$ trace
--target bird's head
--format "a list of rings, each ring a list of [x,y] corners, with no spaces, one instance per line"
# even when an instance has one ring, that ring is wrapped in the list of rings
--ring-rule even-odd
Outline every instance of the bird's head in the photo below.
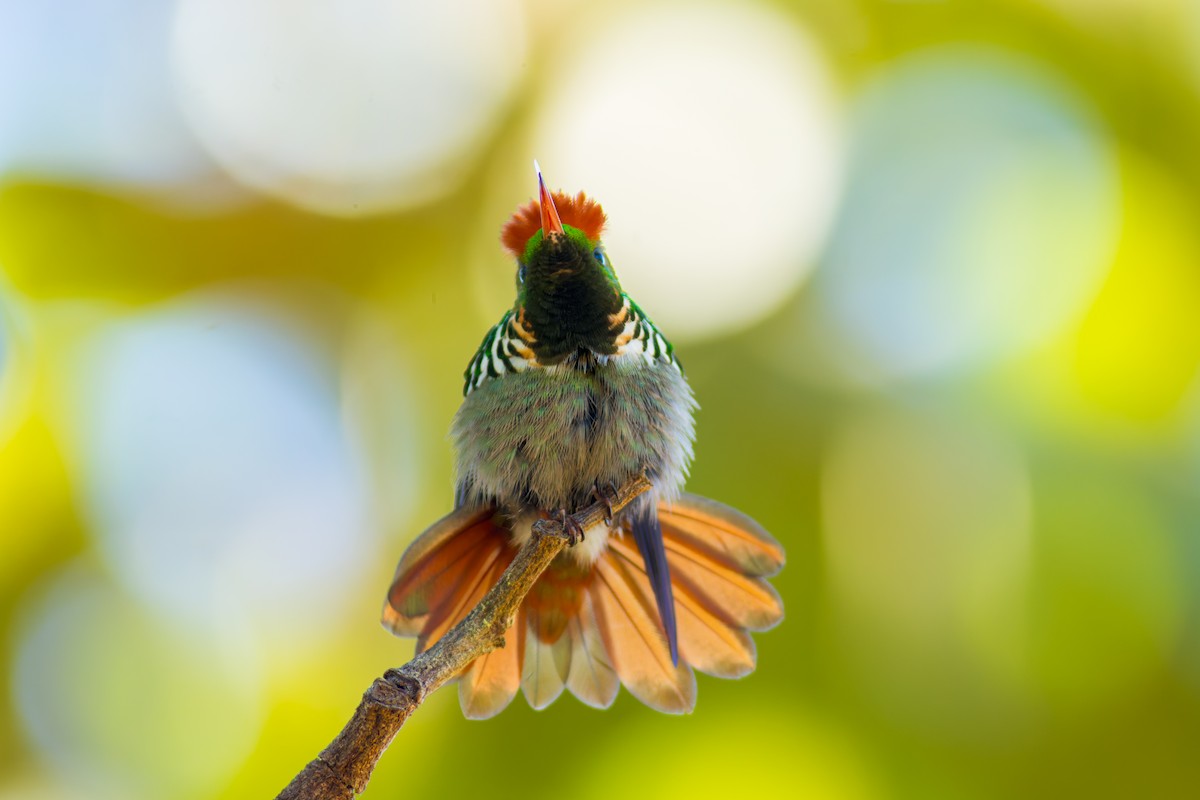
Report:
[[[601,356],[617,352],[616,340],[624,325],[623,298],[620,285],[600,239],[606,219],[601,206],[581,193],[573,197],[560,192],[549,193],[538,168],[539,199],[519,209],[504,227],[501,238],[505,248],[517,259],[517,296],[515,310],[517,321],[532,337],[531,346],[541,364],[552,365],[583,348]]]

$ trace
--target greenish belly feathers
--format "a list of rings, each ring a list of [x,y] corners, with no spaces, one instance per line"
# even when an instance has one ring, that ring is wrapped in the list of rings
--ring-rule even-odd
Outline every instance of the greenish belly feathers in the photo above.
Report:
[[[620,485],[645,469],[660,498],[670,499],[680,491],[692,456],[694,400],[685,378],[672,364],[635,355],[604,358],[581,354],[555,366],[505,374],[483,384],[467,395],[453,422],[451,433],[457,456],[457,506],[475,506],[493,502],[547,511],[575,510],[591,501],[594,486]]]

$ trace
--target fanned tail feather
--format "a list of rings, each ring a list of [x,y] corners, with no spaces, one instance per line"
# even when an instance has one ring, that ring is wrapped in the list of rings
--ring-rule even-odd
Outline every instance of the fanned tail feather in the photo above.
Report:
[[[471,512],[459,510],[443,518],[428,529],[409,546],[398,564],[383,612],[383,624],[397,636],[416,636],[424,628],[430,608],[440,606],[459,586],[459,580],[470,572],[466,569],[488,539],[496,533],[492,520],[493,510],[485,509]]]
[[[774,588],[763,578],[776,574],[784,564],[783,548],[754,521],[740,512],[709,499],[685,494],[670,506],[660,505],[659,516],[675,588],[693,599],[711,614],[734,627],[752,631],[766,630],[779,623],[783,615],[782,602]]]
[[[472,512],[457,511],[439,521],[417,539],[401,559],[383,613],[383,623],[396,634],[417,636],[417,653],[425,650],[468,614],[499,579],[512,560],[514,552],[508,543],[508,533],[495,521],[493,509]],[[460,703],[467,718],[480,719],[495,715],[509,704],[520,686],[522,647],[524,643],[518,634],[524,630],[524,616],[521,612],[505,636],[506,646],[477,659],[461,673],[459,687]]]
[[[617,674],[630,693],[648,706],[667,713],[688,713],[694,708],[696,687],[694,675],[686,662],[674,664],[655,610],[652,588],[644,570],[622,555],[610,538],[610,548],[594,565],[596,578],[591,590],[601,634]]]
[[[782,546],[753,519],[735,509],[708,498],[685,493],[672,503],[659,505],[659,517],[665,533],[680,546],[701,553],[735,571],[749,577],[769,577],[775,575],[784,566],[785,556]]]
[[[764,578],[780,570],[785,559],[782,547],[749,517],[708,499],[685,494],[670,505],[658,505],[665,554],[671,577],[678,642],[678,663],[674,663],[646,565],[635,542],[614,530],[604,551],[588,573],[565,555],[540,578],[505,636],[506,646],[474,661],[460,676],[459,700],[468,718],[487,718],[504,709],[520,688],[533,708],[545,708],[567,689],[587,705],[605,709],[613,703],[621,682],[643,703],[667,713],[687,713],[694,707],[696,692],[694,669],[723,678],[743,677],[754,669],[756,654],[749,632],[777,625],[783,614],[781,599]],[[478,603],[511,562],[514,555],[509,532],[497,522],[491,510],[473,512],[457,511],[435,524],[415,542],[401,560],[384,611],[384,624],[397,635],[417,635],[419,652],[442,636]]]
[[[509,705],[515,696],[520,685],[521,667],[524,643],[519,634],[523,630],[525,622],[523,612],[519,612],[505,635],[505,646],[492,651],[477,659],[463,672],[459,684],[460,705],[467,719],[485,719],[497,714]]]
[[[424,625],[418,636],[416,650],[422,652],[439,639],[470,612],[481,600],[494,583],[488,580],[493,577],[498,577],[508,563],[501,563],[506,555],[510,561],[512,555],[506,553],[503,543],[486,542],[469,558],[463,560],[456,587],[448,587],[444,593],[444,600],[430,609]]]
[[[590,595],[584,598],[577,616],[569,624],[572,652],[567,687],[577,698],[586,704],[603,710],[612,705],[618,693],[619,679],[609,657],[594,610]]]
[[[679,627],[679,636],[682,661],[703,672],[720,677],[741,677],[752,671],[755,665],[755,649],[752,640],[744,630],[710,612],[703,601],[698,599],[692,589],[677,584],[675,594]],[[613,557],[622,559],[629,571],[644,574],[643,567],[637,559],[635,550],[624,540],[615,540],[610,543],[610,551]]]
[[[539,621],[531,617],[525,629],[525,651],[521,687],[530,706],[539,710],[546,707],[560,696],[565,686],[565,682],[569,674],[572,651],[571,635],[561,635],[553,642],[544,641],[539,634]]]

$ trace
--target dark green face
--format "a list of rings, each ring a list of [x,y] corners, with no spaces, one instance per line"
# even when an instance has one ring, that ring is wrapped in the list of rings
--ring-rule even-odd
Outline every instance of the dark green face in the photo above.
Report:
[[[539,361],[544,364],[554,364],[582,348],[598,354],[611,355],[617,351],[615,341],[624,323],[616,318],[623,304],[620,286],[599,242],[590,242],[582,232],[570,226],[564,226],[566,233],[544,237],[541,230],[530,239],[518,270],[517,310],[524,309],[524,323],[536,338],[533,348]]]

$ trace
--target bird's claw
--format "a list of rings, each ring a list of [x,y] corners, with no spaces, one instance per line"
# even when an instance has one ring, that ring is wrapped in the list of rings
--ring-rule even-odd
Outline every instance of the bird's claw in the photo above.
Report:
[[[609,482],[605,486],[601,487],[598,483],[593,485],[592,495],[597,501],[605,506],[606,511],[604,521],[610,528],[613,523],[614,511],[613,507],[618,497],[618,491],[613,483]]]
[[[568,546],[573,547],[583,541],[585,537],[583,528],[573,516],[567,513],[565,509],[559,509],[557,513],[558,521],[562,527],[567,537]]]

